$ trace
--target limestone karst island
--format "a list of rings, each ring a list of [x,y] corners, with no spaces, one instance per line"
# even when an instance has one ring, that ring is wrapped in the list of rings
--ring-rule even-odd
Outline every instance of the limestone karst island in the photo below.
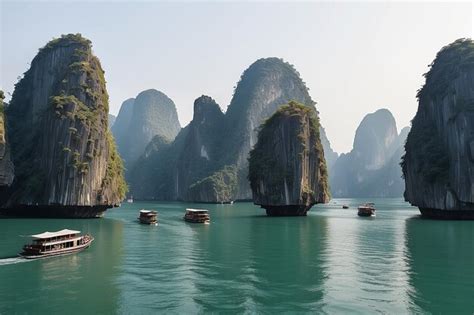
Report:
[[[0,5],[0,314],[470,314],[474,313],[474,43],[473,3],[411,2],[222,2],[42,2],[6,0]]]

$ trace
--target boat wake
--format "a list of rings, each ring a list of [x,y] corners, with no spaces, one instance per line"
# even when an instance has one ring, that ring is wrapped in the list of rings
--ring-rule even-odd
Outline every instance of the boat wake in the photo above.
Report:
[[[0,266],[6,265],[10,265],[24,262],[28,261],[28,260],[22,257],[18,257],[14,256],[12,257],[0,258]]]

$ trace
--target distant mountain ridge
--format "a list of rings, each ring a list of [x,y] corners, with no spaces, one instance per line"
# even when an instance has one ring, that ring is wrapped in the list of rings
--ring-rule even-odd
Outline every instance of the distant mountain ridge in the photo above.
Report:
[[[356,131],[353,148],[349,153],[340,155],[329,172],[332,197],[399,197],[403,195],[404,183],[400,165],[401,157],[404,153],[403,147],[410,127],[403,128],[399,135],[394,117],[388,109],[381,109],[365,116]]]
[[[174,142],[166,145],[162,144],[150,149],[131,172],[130,183],[132,193],[138,199],[181,200],[200,202],[225,202],[237,199],[251,199],[251,189],[247,178],[248,168],[248,153],[255,143],[259,126],[281,106],[291,100],[295,100],[309,107],[314,107],[315,103],[311,98],[304,83],[293,66],[279,58],[264,58],[256,61],[243,73],[238,83],[232,100],[225,114],[220,109],[213,99],[207,96],[202,96],[195,101],[193,119],[187,127],[182,129]],[[328,146],[329,142],[324,131],[320,133],[322,143]],[[166,189],[158,189],[164,186],[171,187]],[[166,166],[162,161],[167,160]]]
[[[154,89],[150,89],[139,93],[137,97],[129,99],[123,103],[112,130],[116,140],[119,152],[124,160],[125,165],[129,170],[136,161],[144,152],[146,147],[155,136],[160,136],[172,141],[181,129],[174,102],[167,96],[163,93]]]

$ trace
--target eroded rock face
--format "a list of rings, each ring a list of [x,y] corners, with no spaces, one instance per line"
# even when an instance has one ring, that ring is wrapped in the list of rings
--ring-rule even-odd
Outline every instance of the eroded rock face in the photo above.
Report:
[[[194,105],[194,116],[192,121],[168,148],[154,152],[140,162],[131,173],[135,172],[145,175],[140,179],[134,173],[131,178],[154,185],[155,198],[160,199],[170,195],[168,189],[166,193],[156,187],[157,183],[166,183],[166,187],[173,187],[172,199],[200,202],[227,202],[239,199],[251,200],[252,195],[247,178],[248,172],[248,153],[256,142],[258,128],[279,106],[292,100],[296,100],[313,109],[314,104],[298,72],[289,64],[278,58],[257,59],[243,74],[236,88],[235,93],[226,113],[222,113],[219,107],[211,98],[203,96],[197,99]],[[153,169],[145,170],[145,165],[151,165],[151,161],[169,160],[173,161],[164,166],[153,164]],[[132,180],[132,190],[136,198],[145,198],[135,191],[135,187],[142,187],[141,183]],[[323,139],[325,144],[329,144],[328,139]],[[325,138],[325,132],[320,136]],[[158,177],[164,174],[166,178]],[[170,175],[169,169],[173,170]]]
[[[395,119],[388,109],[380,109],[373,113],[366,115],[357,129],[352,151],[346,154],[341,154],[329,172],[332,197],[402,197],[404,186],[401,169],[399,165],[401,157],[404,153],[403,146],[409,129],[404,128],[398,135]]]
[[[412,122],[412,128],[408,136],[405,148],[406,152],[402,163],[406,186],[405,193],[405,199],[413,205],[418,207],[423,215],[439,218],[468,219],[474,219],[474,162],[472,158],[472,144],[474,140],[474,91],[472,87],[474,83],[474,42],[469,39],[460,39],[445,47],[438,53],[427,74],[425,84],[418,93],[419,108],[416,115]]]
[[[316,203],[325,203],[329,201],[328,177],[322,144],[319,135],[319,125],[316,112],[311,108],[295,102],[291,102],[282,107],[264,123],[258,135],[258,142],[250,153],[249,162],[249,179],[254,202],[267,210],[267,215],[304,215]]]
[[[232,164],[237,166],[238,174],[238,192],[235,199],[250,199],[252,195],[247,178],[248,173],[248,154],[257,141],[258,127],[282,105],[294,100],[307,106],[314,107],[314,102],[311,98],[306,87],[299,74],[292,65],[278,58],[265,58],[258,60],[245,70],[236,88],[234,96],[228,108],[226,115],[228,119],[228,140],[227,150],[228,158],[227,165]]]
[[[218,105],[211,97],[203,95],[194,101],[194,114],[193,119],[189,125],[187,134],[184,145],[184,149],[180,154],[178,158],[176,167],[177,199],[198,202],[229,202],[235,193],[236,188],[232,176],[235,178],[235,171],[225,170],[220,170],[221,165],[219,164],[223,153],[221,148],[222,138],[225,129],[225,116]]]
[[[89,217],[99,216],[108,208],[120,203],[125,194],[126,186],[123,177],[123,169],[122,162],[116,150],[112,135],[108,128],[108,97],[105,84],[104,73],[97,57],[92,54],[90,41],[79,35],[70,34],[49,42],[32,61],[31,67],[17,85],[7,111],[8,128],[12,159],[15,166],[15,180],[8,192],[8,196],[2,200],[2,212],[15,215],[48,214],[48,208],[53,213],[61,213],[60,216]]]
[[[7,139],[7,132],[6,123],[4,115],[5,108],[3,103],[4,95],[3,91],[0,90],[0,188],[2,191],[5,186],[9,186],[12,184],[14,177],[14,169],[12,161],[11,161],[9,145]]]

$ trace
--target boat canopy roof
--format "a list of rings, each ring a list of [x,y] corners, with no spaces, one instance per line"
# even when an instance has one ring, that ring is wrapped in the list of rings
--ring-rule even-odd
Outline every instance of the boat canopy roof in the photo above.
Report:
[[[54,232],[46,232],[34,235],[31,235],[32,238],[39,239],[48,239],[50,238],[63,236],[75,234],[79,234],[81,232],[80,231],[65,229],[62,230]]]
[[[157,212],[153,210],[140,210],[140,213],[147,214],[149,213],[156,214]]]
[[[208,212],[208,210],[204,209],[199,209],[187,208],[186,211],[191,212]]]

